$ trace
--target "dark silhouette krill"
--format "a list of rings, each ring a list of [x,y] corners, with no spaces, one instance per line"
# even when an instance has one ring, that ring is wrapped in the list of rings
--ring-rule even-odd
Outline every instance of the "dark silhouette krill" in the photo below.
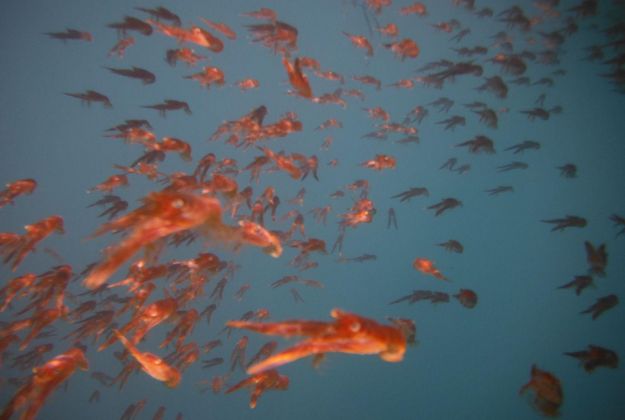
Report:
[[[583,290],[592,285],[593,285],[593,277],[586,275],[581,276],[574,276],[573,280],[558,287],[558,289],[575,288],[575,293],[579,296]]]
[[[523,170],[528,168],[530,166],[526,163],[517,161],[515,161],[508,164],[498,166],[497,168],[497,172],[505,172],[513,170],[521,169]]]
[[[143,84],[151,84],[155,82],[156,76],[151,72],[145,69],[133,66],[132,68],[116,68],[104,67],[113,73],[123,76],[137,79],[141,80]]]
[[[494,129],[498,128],[498,116],[495,110],[488,108],[476,110],[472,111],[479,116],[479,121],[488,127]]]
[[[393,198],[398,198],[402,202],[409,201],[411,198],[419,196],[429,196],[429,192],[427,188],[421,187],[412,187],[407,190],[390,197]]]
[[[67,96],[73,97],[81,100],[81,103],[86,104],[90,106],[92,102],[98,102],[102,103],[105,108],[112,108],[112,104],[108,97],[96,91],[88,90],[83,93],[63,93]]]
[[[604,367],[614,369],[618,368],[619,359],[618,354],[613,351],[606,348],[590,344],[588,346],[588,350],[571,352],[565,352],[564,355],[570,356],[579,360],[580,363],[586,372],[592,372],[599,367]]]
[[[597,275],[603,277],[606,275],[605,270],[607,263],[608,255],[606,249],[606,245],[602,244],[596,247],[592,245],[589,241],[585,241],[584,243],[586,254],[586,258],[589,265],[589,270],[592,275]]]
[[[186,102],[175,100],[167,99],[162,103],[151,105],[142,106],[142,108],[146,108],[158,110],[160,116],[165,117],[167,111],[179,110],[183,110],[186,114],[191,115],[191,110],[189,106]]]
[[[536,150],[540,149],[540,143],[534,141],[528,140],[522,142],[509,147],[504,150],[508,151],[512,150],[514,154],[518,154],[523,152],[526,150]]]
[[[462,202],[454,198],[446,198],[437,203],[426,208],[435,211],[435,216],[439,216],[448,210],[453,209],[459,206],[462,206]]]
[[[458,241],[453,239],[451,239],[447,241],[442,243],[438,243],[437,246],[443,247],[445,250],[456,253],[462,254],[464,250],[464,248],[462,244]]]
[[[561,176],[568,178],[576,178],[577,176],[577,169],[576,165],[568,163],[562,166],[557,167],[560,171]]]
[[[497,97],[501,99],[506,99],[508,92],[508,88],[504,81],[498,76],[497,76],[487,78],[485,83],[476,88],[476,90],[481,91],[485,91],[489,92],[493,94]]]
[[[625,234],[625,217],[615,214],[614,214],[610,216],[610,220],[614,222],[614,226],[617,227],[622,227],[620,231],[616,234],[617,237],[621,235]]]
[[[501,72],[515,76],[520,76],[524,74],[528,67],[520,56],[515,54],[507,55],[501,53],[486,61],[488,61],[501,66]]]
[[[476,154],[483,152],[489,154],[495,154],[494,144],[492,140],[486,136],[482,135],[479,135],[474,138],[464,142],[458,144],[454,147],[467,147],[470,153]]]
[[[604,297],[598,298],[596,302],[588,308],[580,312],[580,314],[592,313],[592,319],[595,320],[605,312],[610,309],[615,307],[620,302],[617,296],[613,294]]]
[[[489,195],[490,196],[494,196],[507,192],[513,192],[514,190],[512,186],[499,186],[491,189],[485,190]]]
[[[181,26],[181,20],[179,16],[164,7],[159,7],[152,9],[148,8],[136,7],[135,9],[149,14],[153,18],[158,21],[165,20],[170,22],[176,26]]]
[[[571,215],[567,215],[565,218],[559,219],[542,220],[541,222],[546,223],[552,224],[556,225],[550,231],[562,231],[567,228],[574,227],[581,228],[586,227],[587,223],[586,219],[578,216]]]
[[[444,130],[454,130],[456,126],[465,126],[466,124],[466,118],[458,115],[455,115],[447,119],[438,122],[435,124],[444,125]]]
[[[136,31],[146,36],[152,35],[153,29],[151,25],[139,19],[130,16],[126,16],[123,22],[118,22],[106,25],[107,27],[112,28],[117,30],[120,35],[126,36],[128,31]]]
[[[455,166],[457,162],[457,159],[455,158],[451,158],[449,159],[439,167],[439,170],[446,169],[453,171]]]
[[[85,31],[81,31],[74,29],[67,28],[64,32],[49,32],[44,34],[51,38],[60,40],[64,41],[71,40],[82,40],[90,42],[93,41],[93,37],[91,33]]]

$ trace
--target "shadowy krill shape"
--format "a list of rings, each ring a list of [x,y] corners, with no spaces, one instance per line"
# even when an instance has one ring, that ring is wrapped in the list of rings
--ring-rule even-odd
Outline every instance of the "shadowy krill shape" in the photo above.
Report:
[[[591,274],[598,275],[604,278],[605,274],[605,270],[607,263],[607,259],[608,255],[606,251],[606,245],[602,244],[596,248],[588,241],[584,242],[587,257],[587,261],[590,266],[590,270]]]
[[[6,184],[4,190],[0,191],[0,209],[8,204],[13,204],[13,200],[19,196],[27,194],[31,194],[37,187],[37,182],[33,179],[21,179]]]
[[[427,188],[421,187],[412,187],[407,190],[398,194],[390,197],[393,198],[399,198],[401,202],[410,201],[411,198],[418,196],[429,196],[429,192]]]
[[[477,294],[473,291],[469,289],[461,289],[457,294],[452,296],[455,298],[465,307],[471,309],[475,307],[477,303],[478,299]]]
[[[266,47],[271,49],[275,52],[281,52],[285,53],[297,49],[297,42],[298,32],[296,28],[284,22],[274,20],[272,23],[249,25],[246,26],[253,36],[252,42],[260,42]]]
[[[33,369],[33,373],[29,380],[19,389],[0,415],[1,419],[9,419],[15,412],[25,405],[26,407],[20,418],[26,420],[34,419],[50,394],[71,376],[78,367],[82,370],[87,370],[89,366],[88,361],[81,349],[74,347],[64,353],[59,355],[42,365]]]
[[[625,217],[621,216],[617,214],[614,214],[610,216],[610,220],[614,222],[615,227],[617,227],[622,226],[623,228],[617,233],[617,237],[623,234],[625,234]]]
[[[529,165],[523,162],[517,161],[515,161],[508,164],[498,166],[497,168],[497,172],[505,172],[517,169],[526,169],[530,166]]]
[[[449,280],[437,269],[432,261],[424,258],[415,258],[412,264],[413,268],[425,274],[431,275],[440,280]]]
[[[391,207],[388,211],[387,222],[387,229],[390,229],[391,225],[395,227],[395,229],[398,229],[397,219],[395,210]]]
[[[456,199],[452,198],[446,198],[437,203],[426,208],[429,209],[436,209],[435,216],[438,216],[442,214],[446,211],[457,207],[462,206],[462,202]]]
[[[169,99],[167,99],[162,103],[152,105],[142,106],[142,108],[154,109],[159,111],[159,115],[165,117],[167,111],[179,110],[183,110],[187,115],[191,115],[191,110],[187,102]]]
[[[288,75],[290,84],[294,88],[296,93],[301,96],[309,99],[313,96],[311,88],[309,84],[307,76],[303,74],[300,65],[299,58],[296,58],[292,64],[286,55],[282,58],[283,65]]]
[[[243,388],[249,387],[253,387],[249,405],[252,409],[256,407],[259,398],[266,390],[284,390],[288,389],[289,383],[289,378],[284,375],[280,375],[275,369],[272,369],[257,373],[241,381],[224,392],[228,394]]]
[[[531,372],[531,378],[529,382],[521,387],[519,394],[522,395],[528,391],[532,391],[534,395],[531,403],[535,409],[539,411],[544,415],[551,417],[555,417],[559,415],[558,411],[563,401],[563,391],[559,379],[549,372],[541,370],[535,365],[532,365]]]
[[[54,215],[24,227],[27,232],[22,235],[11,233],[4,233],[0,232],[0,253],[4,258],[3,262],[8,263],[13,259],[12,270],[15,271],[27,255],[34,250],[36,245],[54,232],[64,233],[63,218],[60,216]]]
[[[179,49],[171,49],[166,51],[166,56],[165,60],[172,66],[176,65],[177,61],[181,61],[186,62],[188,66],[194,66],[198,63],[196,62],[206,59],[206,57],[195,53],[192,49],[188,48],[183,48]]]
[[[587,351],[565,352],[564,354],[578,359],[586,371],[590,373],[598,367],[605,367],[614,369],[618,367],[619,358],[617,353],[611,350],[598,346],[590,344]]]
[[[499,98],[503,99],[507,98],[508,88],[504,81],[498,76],[487,78],[485,83],[476,88],[479,91],[488,91],[492,93]]]
[[[489,195],[489,196],[493,196],[506,192],[513,192],[514,188],[511,186],[500,186],[487,190],[484,191],[490,194]]]
[[[141,33],[147,36],[151,35],[153,31],[152,26],[148,23],[134,17],[126,16],[123,22],[118,22],[107,25],[107,27],[116,29],[120,34],[126,35],[127,31],[136,31]]]
[[[576,17],[584,17],[595,16],[597,12],[598,2],[597,0],[581,0],[580,4],[567,9],[567,11],[576,13]]]
[[[495,154],[494,144],[492,140],[486,136],[483,135],[479,135],[474,138],[465,142],[457,144],[455,147],[468,147],[469,152],[475,154],[479,153],[484,152],[488,154]]]
[[[241,321],[230,321],[226,323],[229,327],[246,329],[269,335],[278,335],[287,338],[298,336],[308,337],[299,343],[260,362],[247,368],[247,372],[252,375],[269,370],[308,356],[336,352],[367,355],[376,354],[388,362],[398,362],[402,360],[406,349],[406,339],[401,329],[394,326],[382,325],[371,319],[337,309],[332,309],[331,316],[336,320],[332,322],[295,320],[271,323],[261,323]]]
[[[588,308],[580,313],[581,314],[592,313],[592,319],[594,320],[606,311],[616,306],[620,302],[617,296],[613,294],[604,297],[598,298],[596,302]]]
[[[153,9],[137,7],[136,10],[138,10],[150,14],[154,19],[159,20],[166,20],[177,26],[181,26],[181,21],[178,15],[172,12],[164,7],[158,7]]]
[[[463,246],[459,241],[451,239],[445,242],[437,244],[437,246],[441,246],[442,247],[446,250],[452,252],[459,253],[463,253]]]
[[[527,66],[521,57],[517,55],[507,55],[500,53],[491,59],[487,60],[495,64],[501,65],[503,72],[508,73],[515,76],[519,76],[525,73]]]
[[[577,175],[577,169],[576,165],[572,164],[566,164],[564,165],[556,168],[560,170],[561,176],[568,178],[575,178]]]
[[[584,218],[576,216],[571,215],[567,215],[564,219],[558,219],[540,220],[544,223],[555,224],[551,231],[564,231],[565,228],[573,227],[582,228],[586,226],[588,222]]]
[[[534,141],[528,140],[522,142],[509,147],[503,150],[507,151],[511,150],[515,151],[512,153],[517,154],[523,152],[523,151],[532,149],[536,150],[540,149],[540,143]]]
[[[381,81],[373,77],[368,75],[363,75],[365,76],[353,76],[352,78],[355,80],[360,82],[364,84],[368,84],[372,85],[376,87],[376,91],[381,89]]]
[[[93,41],[93,37],[91,33],[74,29],[67,28],[65,32],[51,32],[44,34],[54,39],[58,39],[63,41],[72,40],[82,40],[90,42]]]
[[[116,68],[104,67],[108,70],[116,74],[127,77],[141,80],[143,84],[151,84],[155,82],[156,76],[151,72],[145,69],[133,66],[133,67],[129,69],[121,68]]]
[[[112,108],[112,105],[108,97],[98,92],[92,90],[88,90],[83,93],[63,93],[67,96],[73,97],[81,100],[81,103],[86,103],[89,107],[91,104],[91,102],[98,102],[102,103],[105,108]]]
[[[120,334],[118,330],[113,330],[114,333],[127,350],[140,365],[143,370],[150,376],[159,381],[164,382],[166,386],[173,388],[177,387],[181,379],[181,373],[174,367],[169,365],[161,358],[151,353],[147,352],[142,353],[125,337]]]
[[[119,40],[108,52],[108,56],[116,55],[120,58],[124,57],[126,49],[135,44],[135,37],[129,36]]]
[[[570,288],[575,287],[576,295],[580,295],[582,291],[593,284],[593,278],[590,276],[575,276],[573,280],[563,285],[558,287],[558,289]]]

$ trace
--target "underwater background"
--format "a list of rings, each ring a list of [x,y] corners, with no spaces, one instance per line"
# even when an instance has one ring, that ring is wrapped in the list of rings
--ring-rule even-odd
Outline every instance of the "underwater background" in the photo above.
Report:
[[[108,137],[108,129],[131,119],[147,119],[158,139],[168,135],[188,142],[193,150],[190,162],[171,152],[157,167],[165,183],[128,173],[129,185],[111,192],[129,203],[127,213],[141,206],[140,199],[167,186],[168,176],[177,172],[192,174],[203,155],[236,160],[238,190],[251,186],[254,200],[270,185],[281,200],[274,220],[265,212],[265,228],[286,233],[292,225],[286,213],[296,209],[304,217],[306,238],[299,231],[283,241],[283,254],[275,259],[258,248],[204,240],[201,235],[190,244],[165,247],[158,263],[194,258],[199,252],[212,252],[232,267],[221,299],[212,293],[225,271],[207,280],[204,294],[178,310],[216,308],[209,322],[202,316],[185,342],[201,346],[217,338],[223,343],[184,370],[179,386],[171,390],[141,371],[130,376],[124,386],[105,386],[90,376],[97,371],[114,378],[124,366],[113,353],[123,351],[119,342],[98,353],[110,327],[96,343],[91,335],[79,341],[87,347],[88,371],[78,370],[45,401],[38,419],[82,418],[105,419],[121,417],[129,405],[148,400],[135,418],[150,419],[164,405],[166,418],[205,419],[272,419],[529,419],[543,416],[532,404],[532,392],[519,396],[533,365],[558,377],[564,397],[558,413],[565,419],[621,419],[625,417],[625,378],[622,367],[585,371],[577,359],[564,354],[599,345],[621,355],[625,349],[625,317],[620,304],[595,317],[581,313],[606,295],[625,296],[625,235],[613,215],[625,216],[625,89],[624,72],[625,5],[619,1],[598,0],[595,14],[579,12],[589,1],[424,1],[428,14],[401,14],[401,9],[414,3],[396,0],[376,13],[370,1],[252,1],[248,0],[152,2],[53,0],[6,1],[0,16],[0,49],[3,53],[0,90],[0,184],[31,177],[37,181],[37,190],[0,209],[0,232],[23,233],[23,227],[52,215],[63,216],[65,233],[50,235],[12,272],[10,263],[0,266],[0,287],[25,272],[40,275],[61,264],[70,264],[76,277],[67,287],[65,302],[70,311],[91,299],[98,305],[80,318],[58,319],[23,351],[48,342],[54,346],[36,362],[37,366],[75,345],[69,334],[87,317],[116,303],[102,301],[115,292],[121,298],[131,293],[123,286],[94,296],[87,294],[79,273],[103,258],[102,250],[121,240],[123,234],[92,235],[106,220],[100,206],[88,207],[106,194],[89,190],[144,154],[143,146]],[[278,351],[297,342],[241,330],[224,331],[225,323],[262,308],[268,309],[271,322],[293,319],[331,321],[330,312],[335,307],[389,324],[388,317],[412,319],[417,326],[416,343],[408,347],[402,362],[388,363],[375,356],[331,353],[315,368],[308,358],[278,368],[291,381],[287,391],[267,391],[251,411],[247,389],[226,395],[210,390],[213,377],[223,376],[229,388],[247,376],[238,365],[229,375],[232,349],[242,336],[248,336],[247,361],[270,339],[278,340]],[[135,8],[165,7],[179,15],[183,27],[199,25],[224,41],[221,53],[185,43],[206,58],[193,66],[166,63],[165,51],[184,46],[155,28],[150,36],[128,31],[136,40],[121,57],[108,53],[122,35],[108,25],[132,16],[145,21],[151,16]],[[297,48],[289,50],[289,60],[303,56],[317,59],[322,69],[342,75],[345,82],[318,77],[312,68],[304,68],[315,98],[338,91],[344,105],[294,96],[279,50],[258,43],[249,27],[263,21],[242,15],[263,8],[275,10],[278,20],[297,28]],[[237,120],[263,104],[267,108],[266,125],[294,112],[304,128],[284,137],[263,139],[248,147],[209,138],[223,122]],[[257,183],[244,168],[263,153],[257,146],[319,158],[318,178],[294,179],[267,163]],[[34,367],[15,365],[19,343],[12,343],[2,354],[0,405],[5,406]],[[605,246],[608,258],[604,276],[593,275],[593,285],[579,294],[559,287],[590,272],[584,242]],[[347,188],[357,180],[368,180],[368,196],[376,210],[371,222],[340,228],[363,190]],[[137,347],[163,357],[176,350],[158,346],[175,324],[174,319],[156,326]],[[299,252],[292,240],[324,239],[328,253],[310,253],[311,268],[292,265]],[[381,138],[371,138],[385,121],[372,119],[365,109],[383,107],[391,122],[418,129],[418,135],[386,131]],[[184,77],[200,72],[205,65],[222,69],[226,83],[206,88]],[[0,315],[3,329],[34,314],[21,311],[30,300],[20,295]],[[482,66],[483,73],[439,76],[440,88],[424,78],[459,62]],[[157,77],[152,85],[117,75],[105,68],[146,68]],[[170,98],[188,102],[192,114],[174,110],[163,117],[153,109],[142,108]],[[482,134],[493,140],[495,153],[474,153],[458,145]],[[392,302],[417,290],[447,293],[448,301]],[[416,41],[419,56],[402,58],[385,45],[406,38]],[[111,99],[111,109],[63,94],[97,90]],[[524,53],[525,71],[517,76],[493,57]],[[497,113],[497,128],[487,126],[467,104],[479,101]],[[91,32],[93,40],[58,40],[46,35],[70,28]],[[412,268],[415,258],[430,259],[448,280],[441,280]],[[381,153],[396,158],[395,168],[376,170],[361,165]],[[585,218],[587,225],[555,231],[552,221],[571,215]],[[274,288],[271,284],[289,274],[322,282],[322,289],[297,282]],[[159,278],[148,304],[176,291],[167,278]],[[516,6],[530,19],[529,28],[505,21],[506,10]],[[508,85],[505,99],[490,89],[477,90],[495,75]],[[225,23],[237,33],[235,41],[208,27],[200,18]],[[436,216],[430,207],[450,196],[463,204]],[[465,288],[478,295],[476,307],[467,308],[455,296]],[[367,36],[374,55],[354,46],[346,34]],[[544,93],[544,110],[553,110],[546,119],[527,117]],[[425,187],[429,193],[403,201],[393,197],[413,187]],[[233,226],[252,211],[244,204],[234,219],[224,210],[224,222]],[[515,154],[510,147],[530,139],[541,146]],[[248,77],[259,81],[260,87],[244,91],[234,84]],[[124,280],[130,263],[142,257],[138,252],[108,282]],[[381,90],[352,78],[369,74],[382,82]],[[452,239],[461,242],[464,252],[452,252],[438,245]],[[311,210],[331,206],[326,223],[316,220]],[[466,123],[447,129],[440,122],[458,114]],[[396,40],[378,30],[390,22],[399,27]],[[571,163],[578,167],[575,178],[564,177],[559,167]],[[486,54],[461,55],[458,49],[486,46]],[[429,112],[420,123],[409,114],[418,105]],[[432,103],[442,98],[454,101],[447,113]],[[202,368],[202,360],[223,357],[222,365]],[[528,167],[503,172],[501,166],[522,161]],[[486,190],[509,185],[514,191],[491,195]],[[390,208],[396,212],[397,228],[386,223]],[[334,117],[343,127],[317,128]],[[391,86],[404,78],[413,80],[412,88]],[[128,312],[114,321],[120,326],[131,320]],[[343,228],[342,250],[332,249]],[[603,57],[591,57],[592,46],[600,47]],[[88,402],[95,390],[100,391],[100,402]],[[456,157],[455,170],[440,167]],[[376,257],[365,261],[348,260],[366,254]],[[512,82],[522,76],[529,77],[529,84]],[[344,93],[357,88],[363,98]],[[303,202],[292,201],[305,188]],[[477,16],[486,7],[493,16]],[[469,28],[460,41],[451,38]],[[217,195],[225,209],[229,198]]]

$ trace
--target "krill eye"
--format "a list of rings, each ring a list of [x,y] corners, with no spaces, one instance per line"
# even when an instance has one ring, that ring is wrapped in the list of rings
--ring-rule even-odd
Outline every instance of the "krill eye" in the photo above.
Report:
[[[184,207],[185,203],[184,200],[181,199],[177,199],[172,202],[172,207],[179,209]]]

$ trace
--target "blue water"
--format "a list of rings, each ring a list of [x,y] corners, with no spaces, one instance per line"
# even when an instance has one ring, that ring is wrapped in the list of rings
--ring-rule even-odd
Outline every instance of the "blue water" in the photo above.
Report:
[[[223,121],[234,120],[263,104],[268,108],[265,124],[277,121],[285,112],[295,112],[305,128],[284,138],[260,141],[264,148],[319,157],[319,179],[292,180],[283,172],[263,172],[258,183],[250,183],[247,171],[237,175],[240,190],[250,184],[256,198],[268,186],[273,186],[281,200],[276,223],[266,215],[268,229],[287,230],[291,222],[279,218],[294,208],[304,214],[307,237],[324,239],[329,251],[338,234],[338,223],[358,197],[344,186],[365,178],[377,212],[372,222],[346,230],[343,257],[376,254],[376,261],[338,263],[339,253],[311,256],[319,267],[301,272],[288,264],[298,252],[289,246],[277,260],[252,247],[202,246],[201,241],[164,252],[160,262],[193,257],[207,251],[240,265],[209,325],[202,318],[186,342],[204,343],[219,338],[225,344],[199,359],[225,358],[222,366],[202,370],[200,360],[186,370],[180,385],[172,390],[141,372],[130,377],[124,389],[105,388],[89,376],[96,370],[115,376],[123,366],[112,354],[122,349],[119,342],[102,352],[88,339],[89,372],[76,371],[68,386],[53,393],[40,412],[40,419],[84,418],[107,419],[120,417],[128,405],[147,398],[147,404],[137,418],[151,418],[160,406],[166,406],[166,418],[267,419],[523,419],[541,416],[518,391],[529,380],[532,363],[560,378],[564,395],[562,419],[620,419],[625,417],[623,369],[599,368],[590,374],[564,352],[584,350],[590,343],[608,348],[622,356],[625,348],[623,305],[617,306],[596,319],[578,313],[609,293],[624,298],[625,238],[609,218],[615,213],[625,217],[624,168],[625,96],[604,76],[612,67],[585,59],[587,47],[611,41],[601,30],[625,19],[623,5],[601,0],[596,17],[581,18],[568,11],[577,1],[559,1],[559,16],[547,17],[526,33],[494,18],[481,18],[450,0],[426,1],[428,16],[400,16],[399,9],[412,3],[397,0],[377,16],[358,1],[179,1],[168,4],[116,1],[6,1],[0,15],[0,49],[3,53],[0,89],[0,184],[27,177],[38,180],[37,191],[0,210],[0,231],[22,233],[22,227],[56,213],[64,217],[66,234],[49,236],[13,274],[7,264],[0,267],[1,284],[28,272],[40,274],[61,263],[71,264],[76,274],[101,257],[101,250],[119,240],[120,235],[89,236],[106,220],[97,217],[102,208],[86,208],[103,195],[85,192],[143,154],[142,147],[103,137],[103,131],[128,119],[148,119],[157,135],[181,138],[192,144],[192,163],[171,153],[159,167],[162,173],[191,172],[205,153],[236,159],[240,170],[262,153],[253,147],[246,150],[208,139]],[[316,370],[307,358],[279,368],[291,380],[288,391],[264,393],[256,409],[250,411],[246,389],[229,395],[201,392],[198,383],[228,372],[231,349],[242,335],[249,336],[248,359],[269,339],[253,332],[221,333],[226,321],[265,307],[273,321],[289,319],[329,320],[331,308],[342,308],[385,323],[388,316],[410,318],[416,323],[418,344],[408,348],[402,363],[387,363],[374,356],[330,354]],[[210,58],[191,69],[183,63],[171,68],[164,60],[166,49],[178,48],[175,41],[156,31],[148,37],[133,32],[136,42],[122,59],[106,55],[119,38],[107,25],[128,16],[147,18],[133,7],[155,7],[163,5],[179,15],[185,27],[201,24],[200,16],[228,24],[239,35],[234,42],[212,31],[225,42],[224,52],[217,54],[193,45],[196,52]],[[315,96],[342,88],[363,90],[365,100],[344,96],[348,107],[315,103],[286,94],[290,87],[280,56],[252,40],[246,26],[260,22],[240,14],[265,7],[275,10],[279,19],[298,28],[298,50],[292,55],[317,58],[323,69],[343,74],[346,84],[317,77],[306,69]],[[506,31],[512,38],[515,53],[546,51],[541,34],[561,29],[571,17],[579,27],[557,50],[561,63],[551,66],[527,59],[526,75],[533,81],[550,76],[555,85],[518,86],[510,83],[506,100],[475,89],[491,76],[516,79],[488,60],[504,50],[493,45],[495,33]],[[414,70],[437,60],[467,61],[450,48],[489,46],[489,53],[472,57],[484,70],[483,77],[460,76],[438,89],[417,83],[413,90],[386,86],[399,80],[428,74]],[[389,134],[388,140],[362,138],[377,127],[361,108],[383,107],[398,124],[417,104],[427,107],[430,113],[418,127],[420,143],[399,144],[402,134]],[[588,270],[583,241],[608,247],[607,275],[581,294],[556,288]],[[388,303],[417,289],[455,294],[462,288],[474,290],[480,298],[476,307],[468,310],[452,297],[449,303]],[[419,58],[400,60],[381,45],[390,41],[374,30],[392,21],[421,47]],[[4,405],[18,389],[8,379],[28,376],[31,372],[10,367],[18,346],[13,343],[5,354],[1,372],[0,405]],[[135,210],[141,197],[164,186],[130,174],[130,186],[115,191]],[[53,323],[55,335],[30,344],[54,343],[44,361],[71,348],[72,342],[61,338],[77,327],[65,319]],[[222,68],[227,84],[206,89],[182,77],[198,72],[204,64]],[[295,302],[287,285],[273,290],[269,284],[290,273],[323,282],[323,289],[294,285],[305,302]],[[500,112],[498,129],[486,128],[464,104],[478,100]],[[112,74],[102,67],[144,67],[157,75],[152,86]],[[187,101],[194,113],[170,112],[165,119],[142,107],[169,98]],[[108,95],[114,107],[109,110],[96,103],[88,107],[62,94],[92,89]],[[157,347],[174,323],[158,325],[138,347],[162,357],[174,350]],[[481,134],[493,138],[496,154],[472,154],[456,145]],[[559,105],[564,111],[544,121],[521,114],[544,92],[546,109]],[[586,218],[588,226],[556,232],[540,220],[560,218],[570,214]],[[90,31],[94,42],[52,40],[43,34],[69,28]],[[451,282],[443,282],[412,269],[415,257],[430,258]],[[396,169],[376,171],[358,166],[381,152],[397,158]],[[351,44],[342,32],[367,36],[375,48],[372,59]],[[412,187],[426,187],[431,195],[402,203],[390,197]],[[428,207],[449,196],[464,204],[437,217]],[[66,303],[72,309],[84,301],[82,284],[72,281]],[[452,156],[472,168],[464,175],[438,168]],[[515,155],[504,149],[526,140],[538,141],[542,148]],[[29,301],[21,299],[0,316],[3,323],[25,318],[17,312]],[[453,115],[465,116],[467,125],[446,131],[438,122]],[[488,6],[497,14],[515,2],[476,0],[476,10]],[[379,91],[350,79],[367,73],[383,81]],[[260,80],[260,88],[241,93],[233,82],[250,77]],[[327,225],[316,223],[310,209],[332,205]],[[205,309],[218,276],[205,287],[207,294],[184,308]],[[456,18],[462,26],[450,34],[436,30],[431,25]],[[455,238],[465,246],[462,254],[451,253],[436,244]],[[445,96],[456,102],[447,114],[427,104]],[[497,167],[517,160],[529,164],[528,169],[499,173]],[[557,167],[573,162],[579,170],[575,179],[562,177]],[[514,186],[514,192],[491,197],[483,191],[501,185]],[[396,209],[399,230],[385,228],[388,208]],[[540,16],[540,11],[530,2],[516,2],[528,16]],[[314,129],[329,118],[341,120],[344,128]],[[306,191],[303,207],[287,203],[303,187]],[[463,28],[472,30],[459,44],[449,39]],[[252,286],[240,302],[233,296],[244,283]],[[100,403],[87,402],[96,388],[102,393]],[[246,377],[238,367],[228,386]],[[335,139],[328,150],[320,149],[326,135]],[[606,60],[624,51],[605,48]],[[340,188],[347,193],[342,199],[329,196]],[[150,301],[161,298],[164,279]],[[126,265],[110,281],[125,278]],[[279,350],[293,342],[279,339]]]

